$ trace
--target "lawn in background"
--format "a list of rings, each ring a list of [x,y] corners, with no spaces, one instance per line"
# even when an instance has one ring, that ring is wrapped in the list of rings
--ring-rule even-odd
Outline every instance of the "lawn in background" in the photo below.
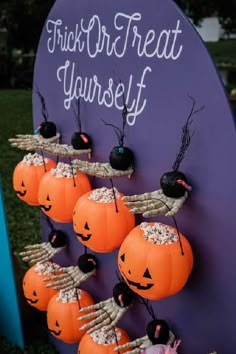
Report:
[[[21,161],[26,152],[11,147],[8,139],[15,136],[17,134],[27,134],[32,133],[33,129],[32,116],[31,91],[3,90],[0,93],[0,110],[1,114],[0,123],[0,147],[1,151],[0,166],[0,174],[2,179],[4,199],[5,199],[5,207],[7,216],[9,233],[11,245],[14,253],[19,253],[26,244],[39,242],[40,238],[39,208],[30,206],[20,200],[16,195],[13,189],[12,182],[12,177],[14,169],[17,163]]]
[[[17,279],[21,277],[20,273],[24,274],[29,266],[23,262],[18,255],[25,245],[37,243],[41,242],[40,215],[39,207],[33,207],[26,204],[18,198],[13,190],[12,183],[12,177],[14,169],[17,163],[21,161],[26,152],[11,147],[8,141],[8,139],[20,133],[25,134],[29,134],[33,132],[32,114],[32,103],[31,105],[32,96],[31,91],[9,90],[2,90],[0,93],[0,147],[1,154],[0,163],[0,173],[2,181],[9,235],[12,250],[17,264],[16,275]],[[25,333],[26,345],[26,349],[23,351],[18,348],[12,347],[4,338],[0,338],[0,354],[18,354],[22,353],[29,354],[51,354],[56,352],[48,341],[48,337],[46,323],[45,314],[31,308],[26,303],[24,299],[19,296],[21,302],[23,302],[24,312],[27,312],[27,319],[38,318],[33,323],[29,322],[29,327]],[[18,283],[20,289],[21,287],[21,278]],[[29,311],[35,311],[34,315]]]

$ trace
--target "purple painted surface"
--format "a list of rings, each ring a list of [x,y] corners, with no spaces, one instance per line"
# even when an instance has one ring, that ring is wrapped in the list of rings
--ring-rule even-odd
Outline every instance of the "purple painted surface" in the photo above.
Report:
[[[50,119],[56,123],[62,135],[62,143],[69,143],[72,134],[76,128],[72,109],[65,110],[63,84],[57,77],[57,70],[62,81],[63,67],[68,59],[70,64],[67,75],[66,90],[70,85],[71,66],[74,62],[76,66],[75,74],[83,78],[96,76],[103,90],[107,89],[109,77],[127,85],[132,74],[132,86],[130,92],[130,102],[139,97],[139,109],[146,102],[144,109],[132,126],[127,126],[126,143],[136,154],[136,172],[131,181],[126,178],[115,180],[116,187],[125,194],[135,194],[158,189],[160,176],[172,167],[180,143],[181,129],[191,109],[191,102],[187,95],[193,95],[198,107],[205,105],[205,109],[195,117],[193,126],[195,133],[181,168],[191,182],[193,189],[191,196],[178,215],[177,219],[181,232],[185,234],[192,245],[195,257],[194,270],[185,289],[178,294],[160,301],[151,302],[158,316],[167,320],[173,330],[183,343],[178,353],[185,354],[204,354],[216,349],[219,353],[235,354],[236,341],[234,332],[236,284],[235,261],[235,238],[236,220],[235,216],[236,174],[235,152],[236,148],[236,137],[232,115],[221,82],[204,45],[189,22],[170,0],[151,0],[147,2],[139,0],[101,1],[89,0],[58,0],[50,13],[42,34],[36,59],[34,84],[38,86],[46,101]],[[98,104],[95,98],[92,104],[81,99],[81,112],[83,129],[92,136],[94,143],[93,161],[107,162],[110,149],[117,144],[116,137],[111,128],[103,126],[102,120],[121,125],[121,112],[116,108]],[[117,266],[117,251],[110,254],[98,254],[100,265],[97,275],[80,286],[89,291],[96,301],[107,299],[112,295],[112,289],[117,281],[115,273]],[[46,46],[49,40],[49,49],[53,51],[53,21],[61,20],[60,31],[76,31],[76,23],[80,29],[82,17],[84,29],[95,14],[94,23],[89,36],[83,33],[79,39],[85,43],[83,52],[61,51],[57,46],[51,54]],[[152,34],[156,36],[155,44],[162,33],[159,50],[162,51],[166,31],[171,30],[166,55],[173,49],[173,56],[180,54],[177,60],[137,55],[137,43],[143,45],[147,32],[153,29],[146,41],[151,40]],[[133,338],[145,335],[145,326],[151,320],[141,305],[135,305],[119,323]],[[123,57],[108,55],[104,50],[93,58],[88,55],[87,46],[94,52],[98,37],[98,17],[110,35],[111,43],[116,43],[117,56],[121,54],[123,46],[127,38],[127,46]],[[57,227],[67,231],[69,236],[69,248],[54,260],[64,265],[74,264],[84,248],[78,243],[71,224],[56,224]],[[39,98],[33,95],[35,128],[42,121]],[[56,342],[61,354],[76,354],[76,345],[71,346]],[[109,186],[109,181],[96,179],[94,186]],[[156,45],[151,44],[146,46],[146,53],[152,53]],[[155,220],[173,224],[171,218],[155,218]],[[43,238],[47,238],[48,228],[43,221]],[[119,14],[115,25],[124,27],[114,30],[115,15]],[[127,17],[136,13],[136,20],[131,20]],[[180,32],[173,32],[178,27]]]

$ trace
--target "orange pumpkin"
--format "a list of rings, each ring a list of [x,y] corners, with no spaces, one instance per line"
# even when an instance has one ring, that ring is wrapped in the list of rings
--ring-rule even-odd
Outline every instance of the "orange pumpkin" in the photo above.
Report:
[[[122,329],[117,327],[113,329],[108,332],[105,331],[103,326],[103,328],[96,331],[91,334],[85,334],[80,342],[78,349],[78,354],[115,354],[114,349],[116,346],[125,344],[131,341],[126,332]],[[121,354],[127,352],[127,348],[118,352]]]
[[[51,218],[55,221],[63,223],[72,222],[72,218],[73,210],[77,200],[85,193],[91,190],[91,186],[88,177],[84,174],[78,171],[74,176],[69,172],[72,168],[70,165],[59,163],[56,168],[45,174],[41,180],[39,187],[39,192],[38,197],[40,206],[42,211]]]
[[[79,341],[83,336],[86,332],[86,330],[80,330],[80,327],[91,320],[78,320],[78,317],[82,315],[78,312],[82,307],[86,307],[94,304],[92,297],[86,292],[80,289],[74,289],[63,293],[62,291],[58,294],[52,297],[48,305],[47,312],[47,320],[48,328],[50,332],[54,337],[63,341],[67,343],[75,343]]]
[[[124,239],[135,225],[135,216],[129,212],[129,210],[121,199],[123,194],[116,192],[116,206],[115,204],[113,195],[113,191],[106,188],[100,188],[87,193],[78,200],[75,206],[73,214],[73,227],[78,239],[80,242],[94,251],[103,253],[110,252],[119,247]]]
[[[54,263],[47,262],[42,264],[37,264],[30,268],[26,273],[23,279],[23,287],[24,295],[29,305],[30,305],[42,311],[46,311],[50,299],[59,292],[51,288],[46,288],[47,283],[43,280],[50,276],[52,270],[59,267],[59,266]]]
[[[120,248],[118,255],[118,263],[119,269],[125,281],[132,290],[144,298],[152,300],[158,300],[177,293],[184,287],[192,270],[193,264],[193,255],[191,247],[184,235],[180,234],[183,248],[184,254],[181,253],[178,237],[177,230],[170,226],[159,223],[144,223],[134,228],[125,239]]]
[[[52,160],[48,158],[44,158],[44,163],[42,157],[37,154],[27,154],[21,162],[19,162],[15,168],[13,175],[13,187],[15,191],[17,196],[23,201],[30,205],[35,206],[39,206],[38,198],[38,194],[39,184],[42,177],[47,171],[49,171],[56,166],[56,163]]]

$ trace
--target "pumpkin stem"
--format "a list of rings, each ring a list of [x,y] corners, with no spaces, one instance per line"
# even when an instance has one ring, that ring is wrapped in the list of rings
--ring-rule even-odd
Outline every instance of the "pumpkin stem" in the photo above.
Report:
[[[180,165],[184,158],[186,152],[190,144],[192,136],[194,135],[194,131],[191,135],[190,132],[190,125],[191,125],[193,121],[191,118],[194,114],[196,114],[201,111],[206,107],[204,106],[198,109],[195,109],[195,103],[196,103],[193,97],[189,95],[188,96],[192,101],[192,107],[186,122],[184,126],[182,128],[181,145],[175,161],[172,167],[173,171],[175,171],[179,170]]]

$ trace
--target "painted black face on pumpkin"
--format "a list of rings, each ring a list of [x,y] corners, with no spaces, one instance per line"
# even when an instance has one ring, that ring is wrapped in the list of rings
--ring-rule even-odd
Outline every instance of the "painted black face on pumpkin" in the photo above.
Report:
[[[90,233],[84,234],[80,233],[76,233],[77,237],[83,241],[85,242],[89,240],[91,238],[92,234]],[[84,229],[88,231],[90,230],[87,221],[84,226]],[[76,225],[74,222],[74,227],[76,227]]]
[[[40,204],[40,208],[44,210],[46,212],[50,211],[52,207],[52,206],[50,203],[48,206]],[[50,198],[48,194],[46,199],[49,203],[50,202]]]
[[[62,331],[60,329],[56,330],[50,329],[49,327],[49,332],[56,336],[60,336],[60,335]],[[55,327],[58,328],[59,328],[59,325],[57,320],[55,323]]]
[[[24,280],[23,285],[23,287],[26,301],[31,305],[33,305],[37,303],[38,303],[39,299],[38,300],[37,294],[35,290],[34,289],[30,295],[31,289],[30,287],[29,290],[27,285],[26,287],[26,283]]]
[[[24,190],[25,186],[25,185],[23,181],[22,182],[21,184],[22,190],[18,191],[20,190],[16,190],[16,192],[17,196],[22,197],[24,197],[26,195],[27,191],[25,188]]]
[[[36,304],[39,300],[36,298],[35,299],[26,297],[27,302],[30,304]],[[37,294],[35,290],[32,295],[34,296],[32,297],[36,297],[37,296]]]
[[[139,282],[135,282],[133,281],[125,275],[123,271],[120,263],[124,263],[125,261],[125,253],[124,253],[118,258],[120,258],[120,262],[119,261],[118,264],[119,268],[122,275],[127,284],[132,287],[137,289],[138,290],[147,290],[151,289],[154,285],[154,283],[153,282],[149,282],[146,284],[144,284],[144,285]],[[146,268],[143,274],[143,278],[146,280],[147,279],[152,280],[152,278],[150,272],[148,268]],[[132,277],[132,273],[130,269],[129,269],[127,273]]]

